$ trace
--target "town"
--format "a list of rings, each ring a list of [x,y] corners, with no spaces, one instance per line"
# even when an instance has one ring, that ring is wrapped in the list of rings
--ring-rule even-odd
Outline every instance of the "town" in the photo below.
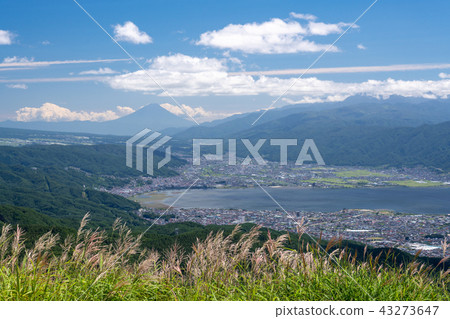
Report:
[[[291,164],[281,166],[279,163],[269,162],[265,165],[238,165],[230,166],[227,161],[211,161],[198,166],[189,164],[174,168],[179,175],[170,177],[161,177],[143,176],[133,179],[124,186],[101,190],[128,197],[138,194],[159,190],[178,189],[188,188],[194,180],[199,179],[193,187],[198,188],[243,188],[254,186],[253,179],[263,186],[270,186],[332,188],[387,187],[392,186],[423,187],[450,187],[450,174],[423,168],[378,168],[332,166],[304,165],[298,166]]]
[[[295,232],[298,226],[304,227],[307,234],[316,238],[330,239],[334,237],[355,241],[375,247],[394,247],[414,255],[418,253],[423,256],[432,257],[444,257],[444,247],[450,240],[450,215],[424,215],[402,214],[389,211],[359,209],[338,211],[333,213],[325,212],[282,211],[260,210],[226,209],[172,208],[168,209],[156,208],[143,208],[139,210],[139,215],[144,218],[150,212],[151,220],[156,224],[164,224],[178,222],[195,222],[203,225],[214,224],[221,225],[251,223],[277,230]]]
[[[254,187],[253,179],[265,187],[334,188],[365,188],[401,186],[406,187],[450,187],[450,175],[424,168],[377,168],[306,165],[281,165],[269,162],[265,165],[239,165],[229,166],[226,161],[210,161],[198,166],[189,164],[176,168],[178,175],[170,177],[160,177],[144,176],[133,179],[124,186],[101,190],[139,201],[140,195],[151,193],[152,203],[142,203],[144,208],[139,211],[141,217],[147,214],[157,224],[189,221],[205,225],[210,224],[225,225],[229,224],[252,223],[277,230],[288,231],[295,231],[299,223],[303,222],[308,234],[317,238],[329,239],[333,237],[341,237],[346,240],[352,240],[375,247],[395,247],[409,253],[430,257],[442,257],[444,253],[443,246],[450,241],[450,215],[405,214],[386,210],[348,209],[335,212],[305,211],[257,210],[203,208],[171,208],[158,199],[159,191],[193,188],[241,188]],[[193,187],[192,182],[198,178]],[[163,214],[162,218],[156,218]]]

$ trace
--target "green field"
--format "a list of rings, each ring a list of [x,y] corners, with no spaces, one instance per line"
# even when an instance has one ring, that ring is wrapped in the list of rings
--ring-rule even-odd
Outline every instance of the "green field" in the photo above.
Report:
[[[369,176],[376,177],[388,177],[389,175],[381,173],[369,171],[370,170],[347,170],[349,171],[344,171],[336,172],[335,175],[339,177],[349,178],[350,177],[365,177]]]
[[[412,180],[406,180],[402,181],[390,181],[389,183],[393,184],[394,185],[404,186],[411,187],[433,187],[444,186],[444,184],[440,182],[422,181],[420,182]]]

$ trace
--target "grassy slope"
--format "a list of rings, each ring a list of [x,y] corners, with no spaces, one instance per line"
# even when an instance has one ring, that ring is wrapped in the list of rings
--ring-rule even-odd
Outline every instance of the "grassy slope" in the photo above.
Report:
[[[34,247],[25,252],[20,232],[13,233],[5,227],[0,238],[0,245],[3,249],[0,256],[0,300],[373,300],[450,300],[448,272],[441,271],[413,262],[394,267],[367,253],[359,260],[347,250],[335,248],[338,242],[330,243],[326,249],[332,257],[323,253],[318,247],[303,242],[301,250],[287,249],[284,243],[289,241],[286,235],[277,236],[268,234],[265,241],[259,242],[260,230],[255,228],[241,235],[237,230],[227,236],[220,232],[197,241],[191,253],[186,253],[177,245],[165,250],[164,254],[140,249],[140,243],[125,227],[118,225],[111,239],[106,238],[105,234],[81,228],[76,237],[71,240],[65,240],[61,254],[55,256],[51,249],[59,243],[57,236],[48,234],[36,242]]]

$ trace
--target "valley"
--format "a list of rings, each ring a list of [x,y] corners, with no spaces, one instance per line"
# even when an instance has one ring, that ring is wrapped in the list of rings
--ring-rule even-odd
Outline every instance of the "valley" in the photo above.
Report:
[[[407,100],[392,98],[384,101],[372,100],[362,108],[360,99],[320,106],[316,111],[310,106],[292,106],[268,112],[260,123],[251,129],[244,129],[259,113],[240,115],[195,127],[162,128],[162,132],[174,133],[169,145],[174,149],[170,162],[151,177],[125,165],[125,143],[129,137],[118,134],[132,131],[98,131],[116,133],[111,135],[96,135],[78,126],[79,133],[0,128],[0,164],[0,186],[4,191],[0,199],[2,223],[22,223],[26,229],[36,234],[49,225],[56,231],[70,233],[87,210],[92,216],[91,226],[110,229],[115,218],[120,218],[138,232],[150,224],[166,226],[193,222],[200,225],[225,225],[239,223],[255,223],[279,231],[296,231],[295,223],[265,196],[258,186],[266,188],[282,201],[288,213],[296,216],[296,222],[303,219],[312,236],[331,240],[335,235],[375,247],[395,247],[406,253],[436,258],[443,254],[439,244],[450,232],[448,227],[446,195],[437,195],[450,189],[450,177],[447,159],[450,155],[448,122],[441,122],[426,110],[442,111],[448,104],[423,101],[411,106]],[[287,165],[279,165],[280,150],[262,146],[259,151],[268,165],[258,165],[253,159],[243,165],[249,150],[237,147],[236,165],[229,165],[226,142],[224,160],[212,160],[202,155],[199,165],[194,165],[191,150],[193,139],[205,137],[247,138],[254,144],[260,138],[314,138],[326,165],[318,165],[308,162],[297,166],[289,156]],[[131,117],[96,126],[115,127],[154,112],[157,106],[151,105],[138,111]],[[181,192],[191,187],[190,191],[172,208],[172,203]],[[405,117],[407,105],[416,110]],[[154,158],[158,161],[165,155],[157,151]],[[29,214],[36,217],[29,221],[23,217]],[[142,121],[134,128],[145,127]],[[367,229],[369,219],[374,227]],[[440,120],[447,120],[445,111]],[[71,130],[75,123],[65,127]],[[165,116],[166,111],[157,110]],[[207,155],[212,150],[202,152]]]
[[[176,0],[154,1],[43,1],[2,1],[0,15],[0,300],[4,317],[63,317],[67,312],[87,317],[123,318],[145,314],[157,318],[287,318],[298,314],[307,317],[423,317],[447,318],[450,311],[450,45],[448,38],[450,1],[291,1],[188,1]],[[58,303],[52,301],[78,301],[82,303]]]

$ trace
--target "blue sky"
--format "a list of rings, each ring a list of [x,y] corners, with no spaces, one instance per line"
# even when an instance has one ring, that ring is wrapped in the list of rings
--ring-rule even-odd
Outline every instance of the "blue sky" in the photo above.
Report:
[[[147,103],[161,103],[175,113],[181,114],[174,101],[163,94],[149,76],[153,78],[193,116],[201,122],[239,112],[245,112],[267,107],[286,90],[301,73],[298,69],[305,69],[348,28],[351,24],[373,1],[173,1],[78,1],[144,68],[144,73],[72,0],[56,1],[24,1],[2,2],[0,13],[0,119],[39,120],[103,120],[125,115]],[[432,98],[446,98],[450,91],[450,43],[448,39],[450,3],[446,1],[428,1],[380,0],[315,64],[311,73],[307,73],[277,102],[276,107],[295,102],[341,100],[353,94],[366,94],[379,97],[394,94]],[[355,72],[348,67],[374,66],[370,71]],[[379,71],[383,66],[404,65],[391,70]],[[248,75],[249,71],[263,72],[256,75]],[[45,65],[36,65],[42,61],[53,62]]]

